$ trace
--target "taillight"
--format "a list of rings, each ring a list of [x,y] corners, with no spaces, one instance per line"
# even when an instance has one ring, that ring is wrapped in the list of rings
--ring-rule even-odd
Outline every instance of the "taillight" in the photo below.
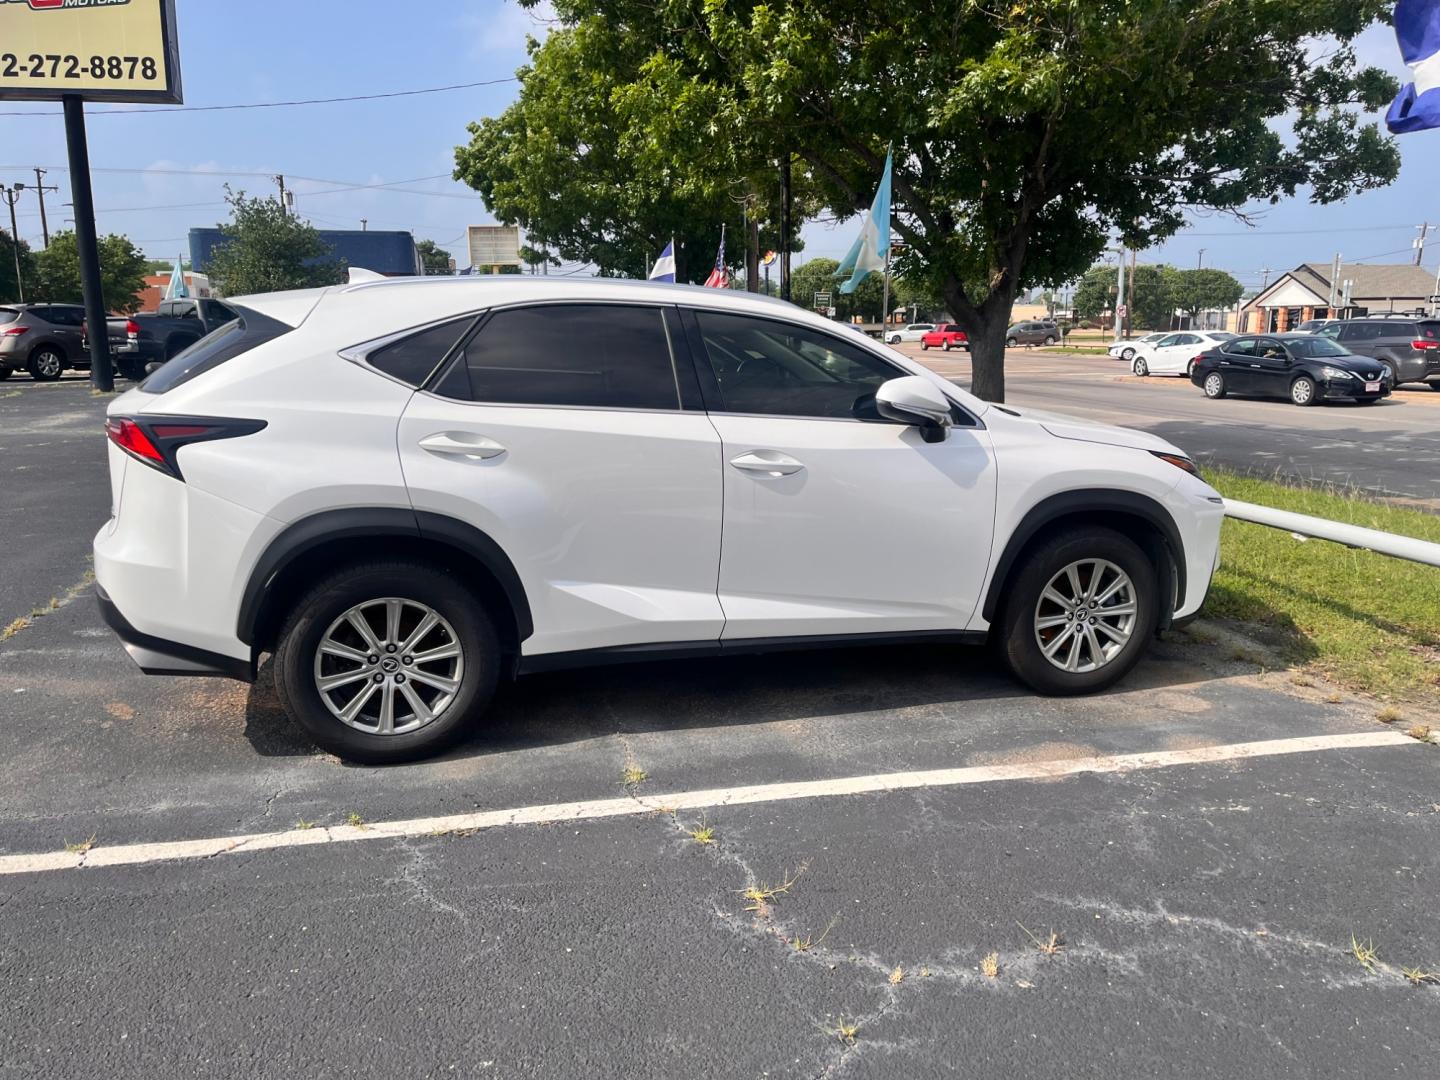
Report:
[[[106,422],[106,432],[109,439],[132,457],[183,482],[176,455],[180,448],[193,443],[240,437],[258,432],[267,426],[264,421],[189,417],[109,417]]]
[[[140,334],[140,326],[134,320],[127,320],[125,330],[128,338],[138,338]]]
[[[10,337],[17,337],[27,332],[29,328],[22,326],[9,328],[3,331],[3,336]]]
[[[1440,341],[1424,339],[1411,341],[1411,347],[1417,350],[1431,350],[1440,348]]]

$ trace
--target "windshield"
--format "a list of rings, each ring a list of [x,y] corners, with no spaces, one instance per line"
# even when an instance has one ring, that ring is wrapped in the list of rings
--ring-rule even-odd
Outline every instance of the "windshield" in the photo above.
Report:
[[[1287,342],[1288,347],[1294,355],[1307,358],[1322,357],[1342,357],[1351,355],[1347,350],[1328,338],[1318,337],[1304,339],[1295,339]]]

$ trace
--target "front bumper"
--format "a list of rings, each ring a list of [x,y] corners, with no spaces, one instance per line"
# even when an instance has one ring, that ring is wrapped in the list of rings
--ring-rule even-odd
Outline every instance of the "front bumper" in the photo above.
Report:
[[[131,658],[143,673],[154,675],[199,676],[225,677],[246,682],[254,682],[255,672],[252,662],[206,651],[143,633],[128,622],[103,588],[97,584],[96,589],[97,600],[103,620],[118,636]]]
[[[1365,392],[1363,381],[1356,379],[1326,379],[1321,384],[1322,395],[1327,400],[1376,400],[1390,396],[1392,389],[1387,380],[1381,377],[1381,389],[1377,392]]]

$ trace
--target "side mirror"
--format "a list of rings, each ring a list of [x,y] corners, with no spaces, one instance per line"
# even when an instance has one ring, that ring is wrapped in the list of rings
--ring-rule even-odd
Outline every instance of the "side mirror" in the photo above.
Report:
[[[885,418],[918,427],[925,441],[930,443],[943,442],[952,422],[951,403],[932,382],[921,376],[906,376],[887,381],[878,388],[875,395],[876,410]]]

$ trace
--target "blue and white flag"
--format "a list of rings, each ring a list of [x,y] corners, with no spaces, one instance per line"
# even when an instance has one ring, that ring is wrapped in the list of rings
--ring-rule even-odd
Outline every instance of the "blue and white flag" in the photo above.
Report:
[[[841,293],[850,294],[872,272],[885,270],[890,240],[892,153],[887,153],[883,175],[861,233],[835,272],[836,278],[851,274],[850,280],[838,286]]]
[[[171,277],[164,296],[166,300],[185,298],[190,296],[186,283],[180,259],[177,259],[174,265]]]
[[[1402,89],[1387,111],[1386,124],[1392,133],[1405,133],[1440,127],[1440,0],[1399,0],[1395,7],[1394,22],[1397,39],[1404,62],[1411,69],[1413,81]]]
[[[674,243],[673,238],[671,242],[665,247],[648,275],[648,280],[675,283],[675,272]]]

